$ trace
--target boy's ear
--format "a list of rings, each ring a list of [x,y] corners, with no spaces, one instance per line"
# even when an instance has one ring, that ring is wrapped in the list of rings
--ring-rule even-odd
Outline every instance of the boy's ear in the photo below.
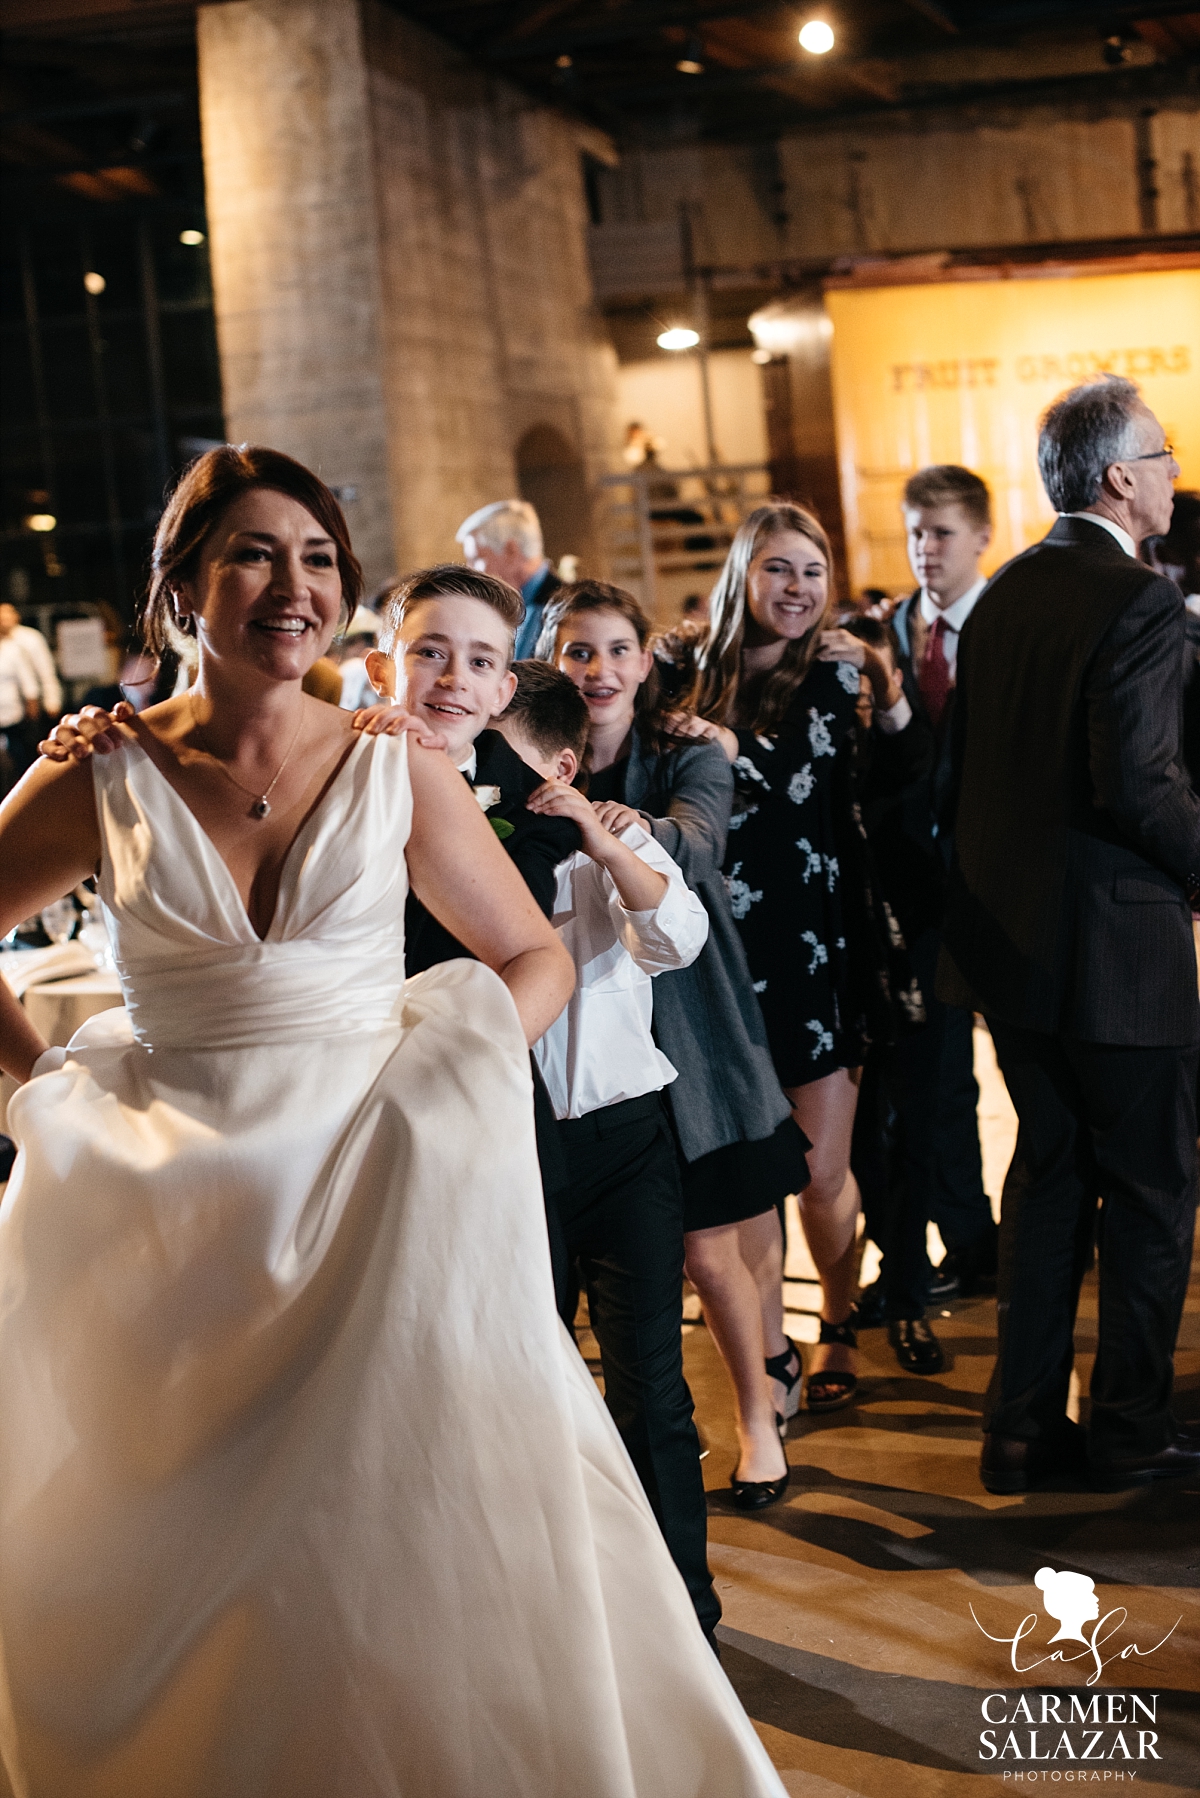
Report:
[[[516,674],[510,669],[504,676],[499,689],[498,701],[492,714],[492,721],[498,718],[507,708],[516,691],[518,682]]]
[[[555,778],[561,780],[564,784],[569,785],[573,783],[579,767],[578,757],[570,747],[564,747],[558,751],[555,758],[554,769]]]
[[[366,655],[365,664],[368,678],[376,692],[389,699],[395,697],[396,673],[394,659],[378,650],[372,650]]]

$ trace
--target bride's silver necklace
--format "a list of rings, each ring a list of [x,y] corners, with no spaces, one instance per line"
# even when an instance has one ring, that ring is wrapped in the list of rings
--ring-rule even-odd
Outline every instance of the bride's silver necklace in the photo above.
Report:
[[[270,796],[284,771],[298,741],[303,721],[303,710],[293,739],[273,779],[261,794],[256,794],[233,776],[228,767],[210,751],[204,750],[232,783],[254,801],[249,814],[258,819],[264,819],[271,813]],[[199,732],[202,728],[197,721],[193,698],[189,693],[189,707],[193,720],[194,729]]]

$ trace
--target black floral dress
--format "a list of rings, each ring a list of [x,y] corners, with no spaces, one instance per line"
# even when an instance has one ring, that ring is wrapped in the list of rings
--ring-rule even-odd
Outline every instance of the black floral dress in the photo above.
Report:
[[[817,662],[802,682],[778,731],[768,736],[737,729],[739,754],[734,766],[735,790],[724,875],[759,999],[778,1076],[784,1088],[807,1084],[841,1068],[861,1066],[872,1041],[893,1039],[899,1013],[915,1023],[924,1015],[900,934],[879,891],[856,800],[856,711],[860,673],[850,664]]]

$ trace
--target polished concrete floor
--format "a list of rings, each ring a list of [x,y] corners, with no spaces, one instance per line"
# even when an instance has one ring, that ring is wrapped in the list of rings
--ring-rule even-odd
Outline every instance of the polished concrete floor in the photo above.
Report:
[[[862,1333],[861,1403],[819,1421],[801,1413],[790,1428],[791,1489],[785,1501],[752,1518],[727,1502],[736,1449],[727,1376],[704,1326],[686,1329],[685,1363],[708,1453],[704,1464],[710,1511],[710,1558],[724,1610],[722,1661],[790,1791],[820,1798],[912,1798],[1083,1784],[1091,1791],[1144,1790],[1150,1798],[1200,1787],[1200,1481],[1111,1495],[1076,1486],[1017,1497],[989,1497],[977,1479],[981,1401],[994,1353],[995,1300],[954,1301],[931,1318],[947,1352],[947,1367],[934,1379],[900,1371],[881,1328]],[[1092,1576],[1103,1622],[1058,1650],[1082,1659],[1036,1666],[1057,1626],[1044,1614],[1034,1575],[1045,1566]],[[985,1040],[978,1046],[986,1183],[997,1195],[1013,1137],[1011,1115]],[[1196,1263],[1177,1359],[1177,1409],[1183,1418],[1200,1419],[1200,1262]],[[1010,1717],[1023,1689],[1033,1697],[1032,1719],[1041,1722],[1041,1693],[1051,1693],[1050,1726],[1039,1728],[1030,1761],[1029,1724],[1022,1716],[992,1733],[998,1758],[985,1759],[983,1703]],[[1098,1691],[1102,1723],[1112,1694],[1139,1694],[1135,1728],[1120,1728],[1133,1702],[1113,1703],[1114,1723],[1101,1729],[1052,1727],[1056,1695],[1066,1720],[1074,1692],[1086,1717]],[[1096,1322],[1095,1275],[1085,1286],[1076,1338],[1079,1380],[1086,1395]],[[1034,1625],[1015,1653],[1007,1640],[1030,1615]],[[1088,1688],[1093,1633],[1104,1671]]]

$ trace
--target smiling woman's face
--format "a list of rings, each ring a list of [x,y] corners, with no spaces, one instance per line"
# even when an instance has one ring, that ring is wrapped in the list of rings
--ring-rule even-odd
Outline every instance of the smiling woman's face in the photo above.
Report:
[[[767,537],[750,563],[747,575],[747,607],[754,629],[746,634],[760,644],[802,638],[820,622],[827,604],[829,571],[825,555],[812,540],[796,531],[782,531]]]
[[[248,662],[272,679],[300,679],[329,645],[341,614],[342,592],[336,545],[312,514],[297,501],[274,489],[255,488],[241,495],[223,513],[203,546],[194,578],[176,583],[176,610],[193,615],[202,655],[227,663]]]

